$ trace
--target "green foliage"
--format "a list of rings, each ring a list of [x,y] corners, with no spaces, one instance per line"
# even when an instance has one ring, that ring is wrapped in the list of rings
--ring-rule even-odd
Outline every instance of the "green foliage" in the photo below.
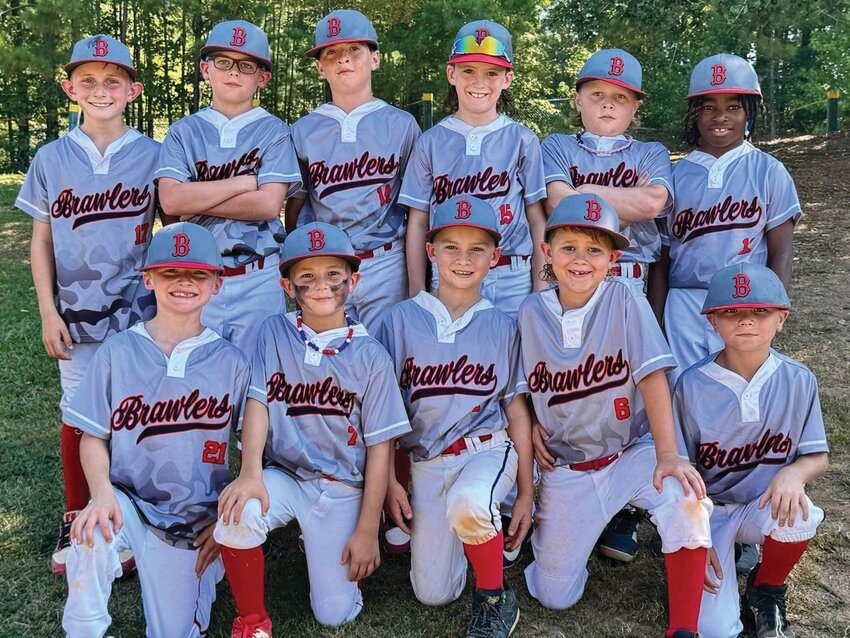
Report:
[[[577,71],[590,52],[603,47],[623,47],[641,59],[649,97],[640,112],[644,137],[678,138],[684,113],[683,97],[691,68],[701,57],[723,51],[745,55],[754,62],[762,80],[767,118],[762,132],[823,130],[826,88],[850,91],[845,52],[850,44],[850,0],[797,2],[790,0],[607,0],[416,0],[392,3],[376,0],[357,0],[347,3],[307,0],[271,4],[257,0],[86,0],[70,3],[53,0],[12,0],[0,13],[0,100],[4,106],[0,126],[0,170],[25,171],[37,145],[60,135],[67,127],[67,99],[58,84],[74,40],[101,31],[122,38],[130,48],[145,86],[144,94],[128,108],[128,122],[150,135],[161,139],[169,123],[203,106],[210,97],[197,68],[199,50],[213,24],[226,18],[245,18],[262,26],[269,35],[275,66],[272,81],[260,95],[262,105],[290,123],[326,99],[326,90],[304,52],[312,45],[315,24],[329,8],[355,7],[371,17],[379,34],[382,63],[374,78],[375,94],[418,115],[422,93],[435,94],[435,119],[447,115],[440,105],[447,89],[444,64],[456,30],[467,20],[486,17],[504,23],[513,33],[516,57],[516,77],[512,90],[518,118],[540,134],[569,129],[570,99]]]

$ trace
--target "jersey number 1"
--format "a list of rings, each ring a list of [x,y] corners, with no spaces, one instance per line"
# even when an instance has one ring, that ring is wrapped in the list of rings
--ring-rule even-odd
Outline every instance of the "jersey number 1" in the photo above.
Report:
[[[390,204],[391,198],[391,190],[392,188],[390,184],[378,186],[377,191],[380,206],[386,206]]]
[[[225,463],[227,444],[226,442],[206,441],[204,445],[204,448],[202,456],[202,462],[221,465]]]

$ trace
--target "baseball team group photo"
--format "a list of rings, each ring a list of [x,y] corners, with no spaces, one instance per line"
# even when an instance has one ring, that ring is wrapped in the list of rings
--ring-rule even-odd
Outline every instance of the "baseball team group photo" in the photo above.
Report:
[[[0,636],[195,638],[199,637],[362,636],[778,638],[850,636],[850,340],[847,336],[850,142],[842,112],[850,31],[847,2],[634,1],[593,5],[575,0],[359,2],[228,3],[101,0],[70,7],[14,0],[0,12],[3,126],[0,135],[0,224],[5,404],[0,413]]]

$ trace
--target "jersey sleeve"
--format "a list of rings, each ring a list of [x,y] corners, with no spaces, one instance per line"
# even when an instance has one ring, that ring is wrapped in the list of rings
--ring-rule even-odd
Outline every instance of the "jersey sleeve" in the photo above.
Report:
[[[768,173],[766,179],[770,195],[767,205],[767,214],[766,231],[769,231],[790,219],[796,224],[801,215],[801,207],[794,182],[784,165],[776,160]]]
[[[522,361],[521,352],[519,331],[517,329],[510,347],[509,362],[511,372],[506,385],[506,389],[501,401],[503,408],[507,408],[519,394],[525,394],[529,392],[528,384],[526,378]]]
[[[687,407],[687,402],[685,401],[683,384],[680,377],[674,389],[672,400],[672,407],[674,422],[674,428],[677,445],[677,450],[681,458],[692,462],[696,461],[700,441],[699,432],[692,429],[688,416]]]
[[[111,377],[110,347],[107,342],[97,350],[76,391],[69,407],[65,414],[66,423],[100,439],[107,440],[111,438],[112,406],[111,390],[112,386]]]
[[[376,346],[377,354],[374,359],[367,386],[362,400],[361,411],[361,419],[364,444],[369,447],[400,436],[411,430],[401,394],[394,373],[394,368],[388,354]]]
[[[636,385],[654,371],[672,369],[677,365],[648,302],[645,298],[634,295],[630,290],[626,290],[626,321],[625,328],[628,359],[632,368],[631,373]]]
[[[237,433],[241,432],[251,379],[251,364],[246,360],[245,363],[239,371],[234,382],[233,416],[231,424],[233,431]]]
[[[546,181],[544,177],[544,168],[540,142],[536,135],[531,134],[524,139],[522,152],[519,159],[518,178],[523,187],[523,200],[527,207],[546,198]]]
[[[568,175],[568,169],[569,163],[563,151],[563,146],[557,134],[553,134],[548,136],[541,145],[542,160],[546,184],[556,181],[562,181],[573,187],[572,181]]]
[[[667,215],[673,210],[674,196],[672,173],[672,166],[668,150],[661,143],[654,143],[649,146],[648,152],[641,163],[639,170],[639,174],[648,173],[650,177],[650,184],[654,185],[657,184],[664,186],[668,192],[668,197],[663,208],[659,214],[659,218]]]
[[[408,164],[416,147],[416,144],[421,134],[421,130],[416,120],[411,117],[409,123],[403,142],[400,147],[399,168],[399,173],[405,176]]]
[[[50,206],[47,187],[47,177],[44,159],[44,153],[40,148],[33,159],[15,202],[16,207],[31,216],[34,220],[49,224],[50,218],[49,210]]]
[[[299,166],[292,137],[287,126],[264,152],[257,176],[257,182],[258,186],[268,183],[287,183],[291,185],[289,190],[298,190],[302,181],[302,173]]]
[[[417,140],[406,167],[398,202],[404,206],[430,212],[430,205],[433,193],[433,182],[432,165],[427,137],[423,135]]]
[[[269,377],[266,368],[266,352],[268,348],[267,341],[269,332],[265,328],[268,322],[264,322],[259,329],[250,369],[250,380],[247,392],[247,397],[255,400],[265,406],[268,406],[268,400],[267,381]]]
[[[192,173],[189,159],[176,126],[172,125],[167,132],[160,149],[159,165],[154,174],[154,180],[164,177],[174,179],[182,183],[188,182]]]
[[[809,404],[798,447],[798,455],[817,453],[829,451],[819,397],[819,393],[816,380],[812,374],[811,389],[809,392]]]

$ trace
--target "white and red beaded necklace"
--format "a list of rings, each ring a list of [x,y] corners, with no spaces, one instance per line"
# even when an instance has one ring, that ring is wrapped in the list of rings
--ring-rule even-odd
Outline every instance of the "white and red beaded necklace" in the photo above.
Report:
[[[625,136],[625,143],[618,147],[614,147],[607,151],[603,151],[589,146],[582,141],[583,132],[577,132],[575,135],[576,140],[579,147],[595,155],[602,156],[609,156],[623,151],[629,148],[633,143],[635,139],[631,136]]]
[[[303,328],[302,312],[300,310],[296,317],[296,327],[298,330],[301,338],[306,346],[324,355],[337,355],[347,347],[351,343],[354,333],[354,322],[346,312],[345,319],[348,326],[348,332],[343,344],[339,347],[333,348],[320,349],[315,343],[308,338]]]

